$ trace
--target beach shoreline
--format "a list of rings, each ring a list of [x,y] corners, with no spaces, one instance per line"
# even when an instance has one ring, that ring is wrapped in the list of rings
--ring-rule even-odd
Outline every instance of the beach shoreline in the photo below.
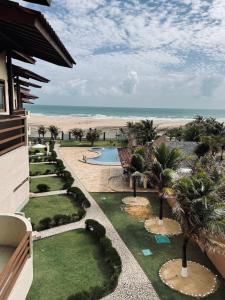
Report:
[[[130,118],[115,117],[101,118],[91,117],[65,116],[51,116],[36,114],[31,113],[29,117],[28,122],[32,130],[36,131],[39,126],[43,125],[46,127],[53,125],[57,126],[60,130],[67,132],[74,128],[81,128],[85,130],[92,128],[97,128],[102,130],[105,129],[115,129],[120,128],[126,126],[127,122],[134,122],[138,121],[135,117],[134,119]],[[168,128],[184,126],[191,119],[161,118],[152,118],[154,121],[154,125],[160,129],[164,128]]]

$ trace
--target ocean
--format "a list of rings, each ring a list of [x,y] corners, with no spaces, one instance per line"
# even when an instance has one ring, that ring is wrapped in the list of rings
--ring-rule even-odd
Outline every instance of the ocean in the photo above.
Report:
[[[180,120],[189,120],[193,119],[196,115],[201,115],[205,117],[213,117],[221,121],[225,121],[225,109],[216,110],[202,109],[189,109],[167,108],[140,108],[118,107],[103,107],[81,106],[65,106],[43,105],[26,105],[25,107],[33,114],[43,115],[50,116],[66,116],[89,117],[98,119],[115,118],[124,118],[134,120],[145,119]]]

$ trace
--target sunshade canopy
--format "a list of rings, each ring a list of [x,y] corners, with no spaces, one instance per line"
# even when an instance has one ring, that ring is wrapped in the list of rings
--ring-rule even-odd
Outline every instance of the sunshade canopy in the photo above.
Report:
[[[23,80],[19,80],[19,85],[20,85],[28,87],[41,88],[41,86],[34,83],[28,82]]]
[[[48,83],[49,81],[48,79],[41,76],[29,70],[28,70],[16,65],[12,65],[12,68],[13,76],[17,76],[22,77],[28,79],[32,79],[42,82]]]

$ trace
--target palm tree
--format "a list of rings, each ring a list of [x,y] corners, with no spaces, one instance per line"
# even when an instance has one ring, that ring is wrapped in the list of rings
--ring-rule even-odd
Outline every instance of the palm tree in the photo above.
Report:
[[[43,139],[46,133],[46,128],[42,125],[40,125],[38,129],[38,130],[39,139],[42,134]]]
[[[78,128],[75,128],[71,130],[72,135],[74,136],[76,140],[80,139],[78,140],[81,141],[84,134],[84,131],[82,129]]]
[[[139,144],[145,145],[148,142],[150,142],[156,138],[157,134],[157,127],[154,127],[153,120],[142,120],[139,122],[134,123],[132,122],[128,122],[127,125],[128,130],[130,134],[134,135]]]
[[[153,184],[158,188],[160,201],[159,218],[159,225],[163,225],[163,204],[166,198],[166,194],[164,190],[172,185],[173,177],[172,175],[173,171],[177,169],[181,161],[182,156],[180,150],[175,148],[171,150],[164,144],[162,144],[157,148],[155,149],[154,154],[155,160],[152,165],[150,171],[150,177],[152,181]]]
[[[53,125],[50,125],[48,128],[48,129],[51,134],[51,139],[56,140],[57,137],[59,133],[59,128]]]
[[[215,191],[216,187],[212,180],[204,173],[201,174],[187,178],[188,177],[180,179],[174,186],[177,193],[177,205],[174,210],[178,221],[180,222],[184,236],[182,251],[182,260],[181,277],[188,277],[187,260],[187,249],[189,239],[196,241],[204,250],[211,251],[222,251],[212,237],[225,235],[225,224],[221,221],[225,219],[225,207],[224,202],[222,205]]]
[[[95,141],[99,140],[100,135],[100,131],[99,131],[96,129],[92,130],[94,129],[90,128],[87,133],[86,136],[87,141],[91,142],[91,146],[93,146]]]

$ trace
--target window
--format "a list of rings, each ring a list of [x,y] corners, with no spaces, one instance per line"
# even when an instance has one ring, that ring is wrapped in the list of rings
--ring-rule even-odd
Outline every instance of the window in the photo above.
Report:
[[[5,82],[1,80],[0,81],[0,111],[5,111]]]

